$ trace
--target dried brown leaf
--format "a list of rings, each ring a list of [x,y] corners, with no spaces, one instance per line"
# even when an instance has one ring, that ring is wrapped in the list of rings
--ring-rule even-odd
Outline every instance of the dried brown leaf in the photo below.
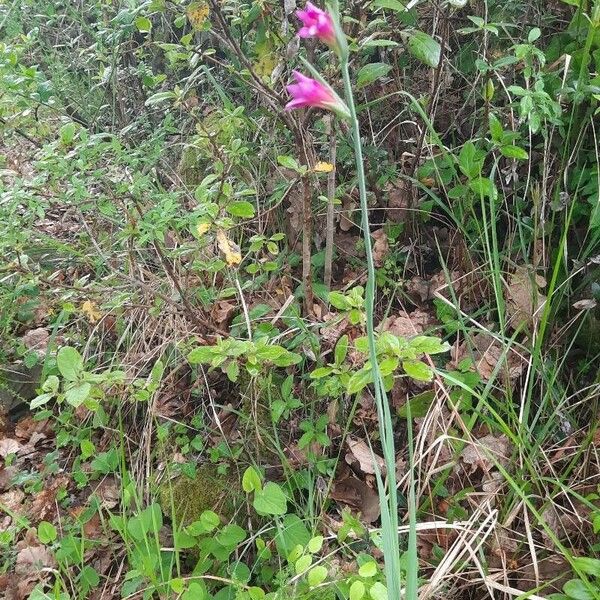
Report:
[[[349,438],[347,440],[347,444],[349,451],[346,455],[346,462],[350,465],[357,462],[361,471],[366,474],[372,474],[376,473],[375,464],[377,464],[381,472],[385,472],[385,464],[383,458],[373,452],[367,443],[361,440]]]

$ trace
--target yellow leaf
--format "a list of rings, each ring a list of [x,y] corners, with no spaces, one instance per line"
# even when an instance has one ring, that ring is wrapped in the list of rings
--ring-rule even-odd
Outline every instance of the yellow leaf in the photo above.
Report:
[[[229,266],[239,265],[242,259],[240,251],[236,244],[229,240],[226,234],[223,230],[218,230],[216,236],[219,248],[225,256],[225,260]]]
[[[88,319],[91,324],[94,324],[100,320],[103,316],[96,305],[91,300],[87,300],[81,304],[81,311]]]
[[[210,230],[211,224],[209,223],[202,222],[197,224],[197,232],[199,236],[202,236]]]
[[[333,171],[334,167],[335,166],[330,163],[321,161],[316,163],[313,169],[314,172],[319,172],[328,173],[332,171]]]
[[[203,1],[196,2],[192,2],[188,7],[186,12],[189,20],[192,26],[196,30],[201,30],[203,27],[206,20],[210,13],[209,7],[207,3]]]

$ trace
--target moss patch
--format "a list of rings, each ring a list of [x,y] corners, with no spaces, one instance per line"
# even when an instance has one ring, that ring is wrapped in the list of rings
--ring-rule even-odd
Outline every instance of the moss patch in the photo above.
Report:
[[[183,476],[162,485],[160,489],[159,500],[164,513],[170,516],[174,511],[178,526],[186,526],[197,520],[204,511],[211,510],[218,514],[226,521],[230,521],[234,517],[236,504],[241,496],[241,487],[236,475],[219,475],[216,465],[206,463],[198,468],[194,479]]]

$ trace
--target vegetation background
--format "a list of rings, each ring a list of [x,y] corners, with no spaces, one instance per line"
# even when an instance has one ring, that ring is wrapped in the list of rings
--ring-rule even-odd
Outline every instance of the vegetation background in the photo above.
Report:
[[[243,0],[1,0],[0,5],[0,479],[0,596],[9,600],[147,598],[195,600],[319,599],[398,599],[383,571],[385,529],[377,478],[387,474],[365,334],[366,233],[371,236],[376,274],[377,361],[387,389],[393,425],[402,582],[418,571],[418,599],[600,599],[599,377],[600,333],[600,201],[599,197],[600,3],[596,0],[422,0],[348,0],[341,4],[368,185],[370,232],[362,231],[352,136],[346,124],[319,110],[286,111],[287,85],[306,57],[340,93],[343,86],[333,52],[311,40],[300,43],[296,1]]]

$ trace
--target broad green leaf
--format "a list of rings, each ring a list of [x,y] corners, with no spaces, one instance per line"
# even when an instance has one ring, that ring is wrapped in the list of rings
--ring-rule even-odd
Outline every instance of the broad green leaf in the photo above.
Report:
[[[361,47],[388,47],[397,46],[400,44],[392,40],[386,39],[372,39],[374,40],[369,40],[363,43]]]
[[[216,534],[214,538],[219,545],[226,547],[235,547],[245,539],[247,535],[246,531],[236,524],[228,524],[221,531]]]
[[[44,405],[48,402],[54,397],[54,393],[44,393],[35,397],[30,403],[30,409],[33,410],[39,407]]]
[[[296,160],[293,157],[285,155],[281,155],[277,157],[278,164],[282,166],[291,170],[298,171],[300,167]]]
[[[45,521],[41,521],[37,528],[37,536],[39,540],[42,544],[48,544],[56,540],[58,535],[56,528],[52,523]]]
[[[497,198],[497,190],[493,182],[489,178],[485,177],[479,177],[474,179],[469,182],[469,186],[474,193],[480,196],[487,197],[493,199]]]
[[[135,19],[135,25],[138,30],[143,33],[147,33],[151,31],[152,25],[151,20],[146,17],[141,16]]]
[[[377,581],[369,590],[370,597],[374,600],[388,600],[387,587],[386,589],[385,585]]]
[[[349,343],[349,338],[347,334],[341,336],[337,343],[335,347],[334,355],[335,365],[341,365],[344,361],[347,355]]]
[[[586,557],[573,557],[573,565],[578,568],[582,571],[589,575],[596,577],[600,577],[600,560],[598,559]]]
[[[586,585],[582,580],[577,579],[573,579],[564,584],[563,591],[573,600],[596,600],[596,595],[593,593],[591,584]]]
[[[295,561],[294,567],[296,575],[301,575],[309,569],[312,564],[312,556],[309,554],[307,554],[302,556]]]
[[[188,355],[188,362],[191,364],[207,363],[213,360],[215,356],[219,352],[217,347],[212,346],[201,346],[192,350]]]
[[[478,151],[473,142],[469,141],[463,145],[459,154],[459,167],[463,174],[470,179],[473,179],[480,176],[483,165],[484,155],[479,151]]]
[[[369,367],[364,367],[352,375],[348,383],[347,390],[348,394],[354,394],[359,392],[363,389],[369,384],[373,382],[373,375],[372,370],[369,365]]]
[[[237,217],[250,218],[254,217],[255,211],[253,204],[247,201],[236,201],[227,205],[226,210],[232,215]]]
[[[397,412],[400,417],[407,418],[408,414],[408,404],[410,407],[411,418],[415,418],[424,417],[427,413],[431,405],[435,398],[435,391],[427,390],[409,399],[407,403],[400,407]]]
[[[66,402],[72,406],[77,407],[84,403],[87,398],[88,398],[91,391],[91,384],[87,382],[83,382],[79,384],[69,388],[65,393],[65,398]]]
[[[345,295],[337,291],[333,291],[329,293],[328,299],[330,304],[339,310],[343,310],[344,311],[348,310],[352,307]]]
[[[362,581],[356,581],[350,586],[349,595],[349,600],[362,600],[365,594],[366,590],[364,585]]]
[[[174,533],[174,546],[177,550],[193,548],[197,545],[197,539],[184,530],[180,530],[176,533]]]
[[[326,377],[332,373],[333,369],[330,367],[319,367],[310,373],[310,378],[313,379],[320,379]]]
[[[262,484],[260,476],[253,466],[249,466],[245,471],[242,478],[242,488],[246,493],[250,493],[256,491],[260,491],[262,488]]]
[[[512,159],[527,160],[529,156],[526,150],[517,146],[512,145],[501,146],[500,151],[504,157]]]
[[[388,9],[400,12],[406,11],[406,8],[404,4],[398,0],[376,0],[371,4],[375,8],[381,8]]]
[[[402,367],[408,376],[418,381],[431,381],[433,378],[433,372],[430,367],[421,361],[415,360],[407,360],[402,363]]]
[[[288,514],[283,517],[282,524],[278,529],[275,539],[277,550],[280,556],[288,557],[292,551],[296,546],[300,546],[300,551],[307,545],[311,537],[311,535],[303,521],[296,514]]]
[[[286,513],[287,509],[287,499],[280,486],[273,482],[267,482],[262,490],[257,490],[254,496],[253,505],[257,513],[264,516],[269,515],[282,515]]]
[[[263,589],[255,586],[253,586],[249,588],[248,587],[247,592],[251,600],[260,600],[264,598],[265,598],[266,594]]]
[[[446,352],[451,349],[450,348],[449,344],[436,337],[428,336],[417,336],[411,339],[408,346],[417,353],[420,354],[436,354]]]
[[[432,68],[436,68],[439,64],[441,56],[441,46],[436,40],[423,31],[413,31],[409,33],[408,42],[408,48],[412,55],[419,60]]]
[[[56,359],[58,368],[61,374],[66,380],[71,381],[77,380],[83,370],[83,359],[78,351],[72,347],[63,347],[58,351]]]
[[[320,552],[323,545],[324,540],[323,536],[316,536],[311,539],[307,545],[307,550],[313,554]]]
[[[385,76],[392,69],[391,65],[384,63],[378,62],[376,63],[371,63],[363,66],[359,71],[357,75],[357,88],[359,89],[368,85],[380,78]]]
[[[490,112],[489,119],[489,124],[490,132],[494,141],[498,142],[502,140],[504,134],[504,130],[500,121],[497,116]]]
[[[377,573],[377,563],[373,560],[369,560],[360,566],[358,572],[361,577],[366,578],[374,577]]]
[[[318,586],[326,579],[327,575],[327,569],[322,565],[317,565],[310,570],[307,577],[308,584],[312,587]]]

